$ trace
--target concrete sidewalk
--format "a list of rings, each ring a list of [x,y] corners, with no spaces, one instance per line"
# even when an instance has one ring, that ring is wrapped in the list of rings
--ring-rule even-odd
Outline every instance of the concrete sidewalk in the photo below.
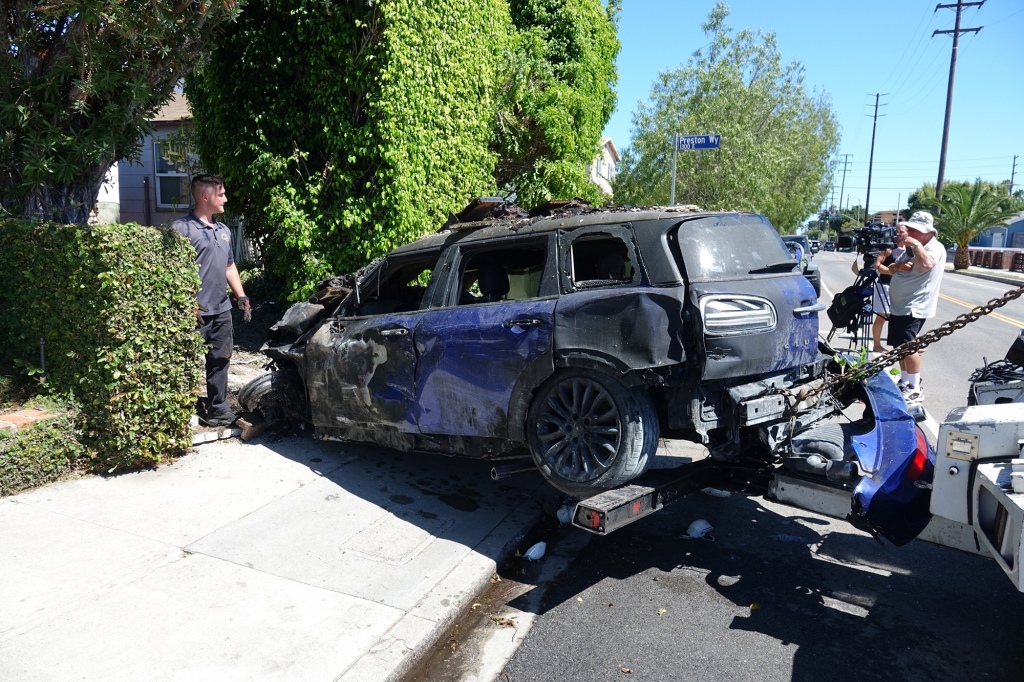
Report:
[[[954,270],[952,263],[952,256],[947,261],[944,274],[953,274],[963,276],[967,276],[1001,283],[1017,287],[1024,285],[1024,273],[1014,272],[1005,270],[986,268],[971,266],[964,270]]]
[[[495,482],[489,478],[490,464],[470,460],[408,454],[297,437],[282,440],[260,439],[247,445],[235,440],[206,444],[169,466],[112,477],[72,480],[0,500],[0,677],[6,682],[37,680],[309,680],[378,681],[398,679],[468,605],[539,516],[542,502],[557,495],[536,473]]]

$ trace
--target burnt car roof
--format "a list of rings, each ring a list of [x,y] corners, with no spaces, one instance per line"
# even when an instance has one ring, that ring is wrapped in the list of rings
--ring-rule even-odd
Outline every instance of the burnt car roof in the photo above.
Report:
[[[482,241],[517,234],[539,234],[565,228],[606,224],[620,224],[624,222],[651,221],[673,218],[690,218],[725,215],[757,215],[749,212],[731,211],[704,211],[695,206],[674,206],[642,207],[616,207],[575,209],[558,212],[546,216],[498,218],[449,225],[436,233],[397,248],[391,254],[398,255],[446,245],[455,241],[466,242]]]

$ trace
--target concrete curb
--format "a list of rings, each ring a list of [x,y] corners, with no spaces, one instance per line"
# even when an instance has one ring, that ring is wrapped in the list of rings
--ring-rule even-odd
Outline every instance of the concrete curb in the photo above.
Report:
[[[517,529],[511,537],[497,529],[489,535],[444,578],[375,645],[338,678],[337,682],[361,682],[365,680],[380,680],[384,682],[397,682],[426,656],[432,652],[434,646],[458,617],[471,606],[475,597],[485,590],[492,576],[496,575],[498,566],[511,556],[517,545],[543,514],[534,501],[524,501],[509,514],[499,527]],[[488,556],[497,556],[496,561]]]

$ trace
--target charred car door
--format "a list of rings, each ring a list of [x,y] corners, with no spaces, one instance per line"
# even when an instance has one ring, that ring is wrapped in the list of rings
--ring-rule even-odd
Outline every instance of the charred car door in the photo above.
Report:
[[[552,373],[552,330],[557,291],[553,265],[548,262],[550,236],[507,239],[453,249],[451,273],[441,307],[425,312],[418,321],[415,336],[417,360],[416,374],[417,420],[421,433],[498,438],[511,438],[508,426],[510,416],[526,412],[517,397],[526,385],[530,389]]]
[[[415,418],[415,378],[416,356],[413,341],[415,329],[424,312],[420,309],[440,254],[439,249],[427,253],[387,259],[361,283],[355,315],[334,317],[324,322],[310,340],[307,349],[307,382],[314,425],[322,429],[344,429],[348,428],[391,429],[412,433],[417,430]]]

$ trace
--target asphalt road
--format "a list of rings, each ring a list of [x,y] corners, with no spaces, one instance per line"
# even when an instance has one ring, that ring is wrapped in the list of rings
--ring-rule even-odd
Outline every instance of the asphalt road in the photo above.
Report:
[[[869,681],[1024,680],[1024,653],[1017,634],[1024,619],[1024,599],[993,561],[916,541],[902,548],[883,546],[846,523],[754,498],[694,494],[657,514],[606,537],[594,537],[570,528],[539,527],[523,546],[543,537],[548,542],[548,555],[538,563],[512,558],[467,618],[456,624],[436,656],[409,680],[489,682],[643,680]],[[965,404],[969,376],[983,361],[1001,358],[1024,323],[1024,303],[1016,300],[994,316],[982,319],[933,345],[923,357],[927,409],[940,423],[951,408]],[[1007,291],[1006,285],[949,274],[944,277],[937,317],[928,323],[927,330]],[[836,293],[853,282],[852,254],[823,252],[816,255],[826,287]],[[713,541],[681,539],[689,524],[700,517],[714,525]]]
[[[905,548],[884,548],[846,524],[745,498],[718,499],[697,495],[630,531],[592,541],[573,565],[566,580],[555,587],[545,605],[546,610],[506,669],[510,680],[859,680],[1019,680],[1024,658],[1015,632],[1024,615],[1024,600],[992,562],[916,542]],[[707,518],[715,527],[714,542],[678,539],[696,516]],[[622,667],[633,672],[624,678]]]

